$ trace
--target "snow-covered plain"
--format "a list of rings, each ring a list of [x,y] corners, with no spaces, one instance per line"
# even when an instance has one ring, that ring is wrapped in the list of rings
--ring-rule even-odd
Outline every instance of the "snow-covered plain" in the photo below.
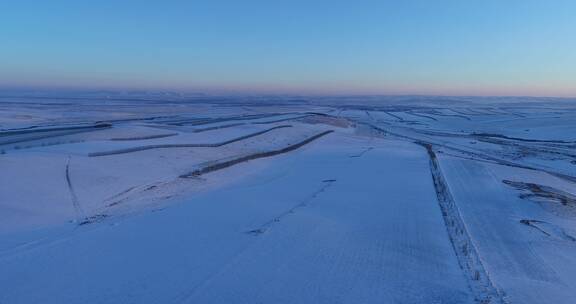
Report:
[[[576,107],[574,101],[549,99],[400,98],[330,99],[213,99],[73,99],[21,97],[0,99],[0,304],[11,303],[576,303]]]

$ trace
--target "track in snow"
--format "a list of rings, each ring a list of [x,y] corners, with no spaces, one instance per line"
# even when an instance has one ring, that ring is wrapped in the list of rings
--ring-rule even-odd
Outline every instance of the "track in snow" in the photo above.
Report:
[[[324,180],[323,182],[324,184],[316,191],[311,195],[286,211],[282,213],[270,220],[261,225],[257,228],[247,231],[247,233],[256,236],[266,232],[274,225],[279,222],[284,218],[294,213],[297,209],[305,207],[317,197],[322,193],[326,191],[336,180],[331,178],[330,180]]]
[[[74,208],[76,220],[77,223],[81,223],[84,220],[85,216],[80,204],[77,196],[73,187],[70,174],[70,166],[71,156],[69,156],[67,160],[65,171],[66,180],[69,191],[71,196],[72,202]]]

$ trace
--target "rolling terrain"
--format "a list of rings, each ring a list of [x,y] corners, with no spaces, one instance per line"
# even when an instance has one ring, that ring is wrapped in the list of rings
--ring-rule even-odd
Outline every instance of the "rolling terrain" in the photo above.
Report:
[[[438,97],[345,99],[313,98],[305,102],[285,99],[260,100],[236,99],[155,100],[26,98],[0,98],[0,304],[25,303],[575,303],[576,297],[576,109],[572,101],[557,99],[443,99]]]

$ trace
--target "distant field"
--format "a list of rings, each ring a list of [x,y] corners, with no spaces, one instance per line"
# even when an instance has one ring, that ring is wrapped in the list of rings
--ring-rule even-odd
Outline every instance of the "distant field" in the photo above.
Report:
[[[407,100],[399,97],[380,101],[370,97],[365,100],[316,98],[308,102],[285,100],[209,100],[183,101],[70,99],[2,98],[0,112],[0,303],[497,303],[576,303],[576,106],[568,101],[549,99],[448,99],[419,97]]]

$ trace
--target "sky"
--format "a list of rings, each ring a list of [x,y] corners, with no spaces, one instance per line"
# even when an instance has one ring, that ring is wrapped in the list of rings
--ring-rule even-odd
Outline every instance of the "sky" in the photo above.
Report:
[[[208,92],[234,92],[284,94],[376,94],[576,96],[576,0],[406,0],[386,1],[243,0],[133,1],[111,0],[87,1],[36,0],[0,1],[0,88],[33,88],[139,89]]]

